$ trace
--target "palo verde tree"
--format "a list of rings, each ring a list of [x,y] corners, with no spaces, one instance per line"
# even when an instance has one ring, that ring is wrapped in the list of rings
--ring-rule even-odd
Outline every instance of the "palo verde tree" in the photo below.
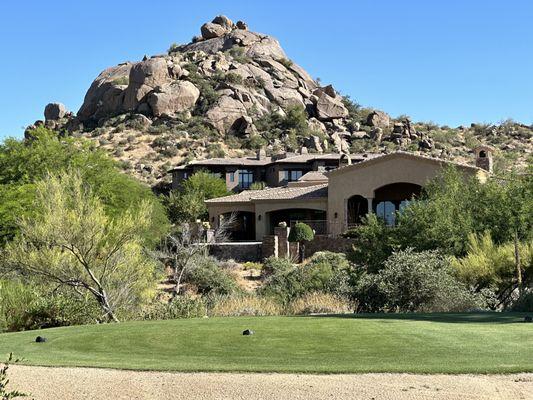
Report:
[[[116,217],[106,215],[102,201],[82,179],[79,172],[65,172],[57,175],[50,175],[35,184],[35,208],[40,211],[31,218],[23,217],[18,221],[19,235],[7,245],[4,252],[4,265],[10,272],[70,288],[82,296],[88,293],[93,296],[101,308],[104,320],[118,322],[117,313],[142,302],[155,287],[155,263],[143,250],[143,236],[150,225],[151,206],[146,202],[126,210]]]

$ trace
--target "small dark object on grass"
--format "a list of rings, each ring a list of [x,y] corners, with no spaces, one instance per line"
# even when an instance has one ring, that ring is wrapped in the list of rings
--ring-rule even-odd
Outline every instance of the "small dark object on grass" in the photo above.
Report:
[[[531,316],[525,316],[524,318],[524,322],[529,322],[529,323],[533,322],[533,317]]]
[[[43,343],[47,341],[47,339],[45,337],[37,336],[35,340],[35,342],[39,343]]]
[[[247,330],[244,330],[242,334],[246,336],[249,335],[253,335],[254,333],[255,332],[249,329],[245,329]]]

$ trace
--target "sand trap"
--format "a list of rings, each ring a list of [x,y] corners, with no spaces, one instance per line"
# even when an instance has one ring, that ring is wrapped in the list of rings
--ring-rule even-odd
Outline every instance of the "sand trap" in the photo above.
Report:
[[[31,394],[36,400],[59,399],[63,400],[86,399],[96,400],[143,399],[188,399],[338,399],[393,400],[444,399],[448,400],[481,399],[533,399],[533,374],[495,375],[434,375],[388,374],[328,375],[284,374],[191,373],[138,372],[106,369],[11,366],[10,373],[12,387]]]

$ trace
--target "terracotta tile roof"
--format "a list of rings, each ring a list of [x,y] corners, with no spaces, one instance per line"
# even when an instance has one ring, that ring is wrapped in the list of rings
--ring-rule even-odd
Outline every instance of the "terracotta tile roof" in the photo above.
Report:
[[[171,169],[169,172],[176,170],[182,170],[192,166],[265,166],[271,164],[283,164],[306,163],[315,160],[338,160],[342,155],[338,153],[311,153],[305,154],[287,153],[285,157],[281,157],[280,155],[272,157],[266,157],[260,161],[255,157],[225,158],[215,158],[193,161],[186,165],[179,166]],[[353,162],[357,162],[379,156],[375,154],[353,154],[349,156]]]
[[[337,173],[341,173],[350,169],[354,169],[369,165],[385,160],[389,158],[400,157],[423,160],[427,160],[441,164],[445,164],[455,166],[466,169],[481,171],[486,171],[478,167],[433,157],[401,151],[391,152],[393,153],[383,154],[379,154],[372,157],[351,165],[347,165],[337,169],[333,170],[327,172],[326,175],[336,175]]]
[[[318,171],[309,171],[298,179],[298,181],[306,182],[321,181],[327,181],[328,177],[323,173]]]
[[[303,200],[324,199],[328,197],[328,184],[319,184],[321,185],[316,185],[301,187],[283,187],[271,188],[260,190],[246,190],[238,194],[206,200],[206,203],[235,203],[255,201],[286,200]]]

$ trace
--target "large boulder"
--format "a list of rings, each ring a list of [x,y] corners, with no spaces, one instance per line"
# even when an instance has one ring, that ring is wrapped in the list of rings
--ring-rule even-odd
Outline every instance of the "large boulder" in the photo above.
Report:
[[[333,92],[319,88],[313,93],[317,96],[315,106],[317,116],[319,120],[324,120],[326,121],[341,118],[348,117],[348,111],[345,107],[340,96],[337,95]],[[334,96],[330,95],[334,93]]]
[[[123,101],[124,91],[128,84],[130,72],[133,63],[125,63],[112,67],[108,68],[101,72],[91,85],[86,94],[82,105],[77,114],[80,121],[84,122],[90,119],[98,119],[105,116],[115,114],[121,110]]]
[[[220,25],[213,23],[206,23],[201,26],[201,33],[203,38],[207,40],[216,38],[224,36],[228,31],[226,28]]]
[[[48,121],[54,121],[58,120],[62,118],[66,115],[67,111],[66,107],[61,103],[50,103],[46,105],[44,112],[45,120]]]
[[[148,103],[152,110],[153,115],[157,117],[162,115],[171,116],[177,113],[189,110],[193,108],[200,95],[200,92],[195,85],[187,81],[178,81],[162,86],[148,96]]]
[[[170,78],[167,62],[164,58],[158,57],[144,60],[132,66],[129,77],[129,84],[124,94],[124,110],[129,111],[135,110],[144,99],[152,90],[169,82]]]
[[[242,117],[247,115],[246,109],[240,101],[228,96],[222,96],[217,101],[213,107],[207,111],[206,116],[207,120],[221,133],[227,133],[236,121]]]
[[[189,44],[183,47],[184,52],[195,51],[201,51],[210,54],[214,54],[228,50],[234,47],[238,47],[243,48],[244,54],[252,58],[261,58],[282,59],[287,57],[277,40],[270,36],[264,35],[241,29],[235,29],[230,32],[220,25],[208,23],[205,29],[216,30],[215,32],[205,33],[213,37],[209,39]]]
[[[229,18],[224,15],[220,15],[215,17],[212,21],[212,23],[217,24],[223,27],[229,31],[233,29],[235,25]]]
[[[270,88],[265,88],[265,92],[268,98],[276,103],[283,108],[297,105],[304,106],[302,96],[297,90],[289,88],[282,87],[278,88],[272,87],[268,87]]]
[[[385,128],[389,127],[390,123],[390,116],[386,113],[382,111],[373,111],[368,115],[366,123],[369,126],[374,127]]]

